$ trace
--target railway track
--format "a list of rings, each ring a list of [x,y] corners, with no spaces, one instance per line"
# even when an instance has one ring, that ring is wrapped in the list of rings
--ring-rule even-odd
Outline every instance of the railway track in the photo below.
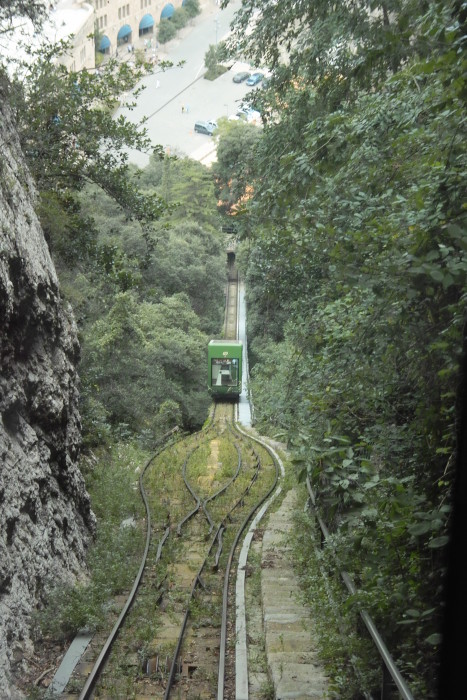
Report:
[[[226,309],[224,329],[224,338],[227,340],[233,340],[237,339],[238,335],[238,272],[233,264],[229,266],[226,296]]]
[[[144,490],[148,505],[147,555],[133,599],[125,601],[118,621],[96,658],[94,665],[79,694],[79,698],[102,697],[122,698],[217,697],[232,697],[231,679],[235,679],[233,633],[235,623],[229,597],[239,542],[246,527],[257,510],[274,488],[278,477],[278,469],[271,455],[239,432],[234,423],[234,405],[221,403],[215,409],[210,425],[200,433],[173,444],[153,458],[144,473]]]
[[[231,403],[213,403],[209,421],[201,432],[181,439],[176,435],[170,435],[170,443],[147,463],[140,478],[140,490],[146,509],[144,532],[146,543],[144,555],[131,592],[120,600],[113,629],[106,640],[96,636],[69,687],[80,689],[66,697],[95,698],[216,698],[221,700],[235,697],[235,617],[232,602],[232,579],[236,568],[239,546],[247,526],[276,486],[279,475],[278,463],[271,451],[248,436],[235,422],[236,406]],[[237,338],[238,273],[230,263],[226,295],[225,338]]]

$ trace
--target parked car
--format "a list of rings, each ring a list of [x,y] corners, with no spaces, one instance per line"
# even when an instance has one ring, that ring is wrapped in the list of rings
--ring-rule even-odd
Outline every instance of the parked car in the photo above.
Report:
[[[238,83],[244,82],[246,80],[250,77],[250,73],[245,71],[244,71],[236,73],[233,77],[233,82]]]
[[[215,127],[213,127],[212,123],[205,121],[196,121],[194,127],[194,131],[200,133],[202,133],[208,135],[212,135],[215,129]]]
[[[263,74],[259,72],[255,72],[247,79],[246,84],[250,86],[258,84],[263,78]]]
[[[256,110],[247,107],[243,107],[238,110],[236,114],[236,118],[252,123],[258,123],[261,117],[260,113]]]

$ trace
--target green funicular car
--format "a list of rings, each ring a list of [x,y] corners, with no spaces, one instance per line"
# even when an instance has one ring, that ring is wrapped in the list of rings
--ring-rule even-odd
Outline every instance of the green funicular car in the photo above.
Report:
[[[211,340],[208,345],[208,386],[212,397],[238,399],[241,392],[242,376],[242,354],[243,346],[241,341],[235,340]]]

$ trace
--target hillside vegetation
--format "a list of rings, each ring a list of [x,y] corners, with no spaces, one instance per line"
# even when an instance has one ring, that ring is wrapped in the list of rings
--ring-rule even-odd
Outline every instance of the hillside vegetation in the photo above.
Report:
[[[160,146],[152,153],[150,165],[142,172],[128,165],[126,148],[151,149],[143,129],[122,118],[112,118],[119,94],[132,89],[147,69],[143,64],[135,68],[110,60],[98,73],[67,73],[61,65],[51,60],[67,48],[61,45],[42,48],[33,62],[22,67],[21,73],[8,84],[9,100],[15,110],[21,142],[38,189],[37,211],[59,275],[63,296],[71,303],[79,327],[82,352],[80,368],[81,384],[81,407],[85,445],[92,446],[115,439],[137,437],[148,447],[176,423],[189,431],[203,424],[209,401],[206,390],[205,354],[209,337],[220,333],[223,318],[222,307],[225,261],[212,179],[205,167],[183,158],[166,158]]]
[[[349,604],[351,611],[363,604],[375,619],[417,697],[435,697],[443,601],[444,552],[450,519],[456,443],[456,394],[465,320],[467,253],[465,198],[466,153],[465,148],[465,9],[459,2],[278,2],[244,2],[231,43],[258,65],[265,64],[274,70],[268,87],[253,94],[265,120],[263,135],[236,164],[221,152],[216,169],[219,194],[233,215],[244,243],[243,264],[247,283],[249,340],[253,393],[259,430],[286,440],[294,453],[300,475],[310,477],[342,567],[352,572],[361,592]],[[340,697],[353,697],[348,660],[338,669]],[[237,188],[248,169],[248,188]],[[244,31],[259,10],[252,33]]]

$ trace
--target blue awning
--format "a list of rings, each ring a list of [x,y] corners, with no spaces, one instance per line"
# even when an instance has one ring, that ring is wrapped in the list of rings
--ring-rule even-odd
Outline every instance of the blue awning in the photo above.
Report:
[[[99,51],[105,51],[110,47],[111,43],[109,38],[105,35],[101,38],[99,45]]]
[[[131,27],[127,24],[123,26],[122,26],[119,31],[117,35],[117,39],[119,40],[124,38],[128,36],[132,33],[132,31]]]
[[[142,30],[150,28],[154,26],[154,20],[151,14],[147,14],[145,15],[144,15],[139,24],[139,30]]]
[[[161,19],[165,18],[170,19],[173,15],[175,11],[173,4],[169,3],[164,6],[164,7],[161,13]]]

